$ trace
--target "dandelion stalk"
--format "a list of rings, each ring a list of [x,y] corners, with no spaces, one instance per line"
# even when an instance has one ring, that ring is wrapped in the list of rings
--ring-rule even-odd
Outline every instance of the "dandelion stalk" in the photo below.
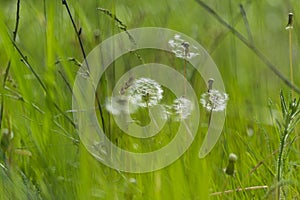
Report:
[[[208,82],[208,92],[209,94],[212,89],[212,85],[214,81],[213,79],[209,79]],[[212,117],[213,107],[211,107],[209,115],[208,128],[210,125],[211,119]]]
[[[288,21],[288,23],[286,27],[287,31],[288,29],[289,35],[289,58],[290,74],[290,80],[292,84],[294,84],[293,75],[293,69],[292,52],[292,37],[293,21],[293,13],[289,13],[288,18],[289,16]],[[292,90],[292,97],[294,96],[294,92]]]
[[[186,83],[185,81],[187,77],[186,71],[187,63],[187,59],[189,55],[189,46],[190,46],[188,42],[183,42],[181,45],[183,46],[184,50],[183,54],[184,52],[184,79],[185,77],[184,84],[184,95],[186,95]]]

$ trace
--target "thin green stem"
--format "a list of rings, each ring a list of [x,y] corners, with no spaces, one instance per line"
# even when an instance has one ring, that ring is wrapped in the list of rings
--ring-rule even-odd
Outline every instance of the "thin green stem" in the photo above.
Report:
[[[185,77],[184,84],[184,94],[186,97],[187,89],[185,88],[187,88],[186,84],[187,74],[186,69],[187,65],[187,61],[188,60],[184,59],[184,79]]]
[[[13,33],[13,41],[15,42],[17,37],[18,27],[19,27],[20,13],[20,0],[17,0],[17,4],[16,19],[15,27]],[[3,82],[3,88],[5,88],[6,83],[10,69],[11,64],[11,60],[10,58],[6,67]],[[0,129],[1,131],[3,117],[4,111],[4,100],[2,96],[1,102],[0,119]]]
[[[77,27],[74,20],[70,10],[68,4],[66,0],[62,0],[62,3],[66,8],[72,24],[80,45],[80,48],[84,58],[84,61],[86,65],[87,69],[87,73],[89,74],[90,72],[90,68],[88,62],[86,58],[86,55],[83,44],[81,37],[81,33],[82,29]],[[98,108],[100,112],[100,114],[102,125],[103,130],[105,131],[105,127],[103,113],[102,108],[101,106],[99,97],[95,93]]]
[[[286,130],[285,130],[280,142],[279,154],[278,157],[277,174],[277,182],[279,183],[281,181],[282,167],[282,158],[285,146],[285,142],[287,138],[288,134]],[[280,189],[280,184],[278,184],[277,193],[278,191],[277,195],[278,194],[277,198],[280,199],[280,194],[281,196]]]
[[[289,57],[290,73],[290,80],[292,84],[294,84],[293,75],[293,68],[292,53],[292,30],[290,27],[288,31],[289,31]],[[292,90],[292,97],[294,97],[294,93]]]
[[[83,45],[82,41],[80,36],[81,34],[82,29],[80,28],[78,29],[76,25],[70,10],[68,4],[66,0],[62,0],[62,3],[66,8],[71,21],[77,37],[78,39],[78,41],[80,45],[81,51],[83,55],[86,66],[89,72],[90,69],[88,63],[86,59],[86,55]]]
[[[19,47],[18,47],[14,41],[12,41],[13,45],[21,57],[21,60],[26,67],[32,72],[34,76],[37,80],[40,85],[47,94],[48,91],[45,85],[40,77],[36,72],[27,59],[27,58],[22,52]],[[71,118],[67,116],[65,112],[63,112],[56,102],[52,102],[57,110],[71,123],[73,127],[76,127],[75,123],[73,122]]]

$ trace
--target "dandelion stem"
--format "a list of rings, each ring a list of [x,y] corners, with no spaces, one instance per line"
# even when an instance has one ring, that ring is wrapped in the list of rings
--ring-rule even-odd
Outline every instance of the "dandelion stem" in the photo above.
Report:
[[[185,88],[187,87],[186,84],[186,77],[187,79],[186,70],[187,61],[185,58],[184,63],[184,79],[185,77],[184,84],[184,96],[186,96],[187,89]]]
[[[208,127],[210,127],[210,123],[212,118],[213,109],[211,109],[209,113]]]
[[[294,84],[293,75],[293,68],[292,53],[292,29],[290,28],[288,29],[289,33],[289,57],[290,73],[290,80],[292,84]],[[292,97],[294,97],[294,93],[292,89]]]
[[[187,42],[183,42],[182,45],[184,49],[184,79],[185,77],[184,84],[184,95],[186,95],[186,86],[187,88],[186,83],[187,75],[186,71],[187,63],[187,59],[189,55],[189,48],[190,44]]]
[[[208,81],[208,93],[210,93],[212,89],[212,84],[213,86],[214,79],[210,78]],[[208,126],[209,128],[210,124],[212,118],[213,106],[212,107],[210,110],[209,117]]]

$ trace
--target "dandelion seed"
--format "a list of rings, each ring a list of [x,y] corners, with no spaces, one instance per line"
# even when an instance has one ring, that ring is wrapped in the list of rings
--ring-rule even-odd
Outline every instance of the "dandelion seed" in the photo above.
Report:
[[[137,182],[138,181],[134,178],[129,178],[128,181],[129,183],[136,184]]]
[[[252,137],[254,135],[254,131],[253,128],[249,127],[247,129],[247,133],[248,137]]]
[[[78,72],[78,73],[82,78],[86,79],[90,78],[90,76],[89,71],[82,68],[80,68]]]
[[[180,41],[184,41],[180,38],[182,37],[178,34],[175,34],[174,38],[176,39],[174,40]]]
[[[124,95],[127,89],[133,84],[134,78],[132,77],[130,77],[124,84],[120,90],[120,94],[123,95]]]
[[[106,109],[111,113],[114,115],[127,114],[129,114],[135,112],[136,108],[136,106],[135,105],[130,103],[127,96],[122,96],[124,95],[120,96],[119,96],[108,98],[106,102]]]
[[[133,145],[133,149],[138,150],[140,148],[139,144],[135,143]]]
[[[221,93],[221,92],[217,90],[212,89],[207,92],[201,95],[200,103],[201,103],[203,107],[207,109],[209,111],[222,111],[226,108],[227,102],[229,98],[227,93]]]
[[[139,78],[141,79],[136,79],[133,83],[128,89],[128,96],[129,100],[131,103],[140,107],[151,107],[156,105],[159,103],[163,96],[163,89],[162,89],[160,84],[153,80],[148,78]]]
[[[190,59],[198,55],[199,55],[199,51],[197,47],[193,45],[191,45],[186,41],[182,39],[180,35],[176,34],[174,37],[174,39],[169,40],[168,43],[172,50],[172,51],[175,55],[175,56],[179,58]]]
[[[176,114],[176,120],[179,121],[186,119],[190,116],[194,108],[193,103],[188,99],[182,96],[174,100],[172,107],[174,111],[175,116]]]
[[[94,149],[95,150],[103,156],[107,156],[108,154],[107,148],[105,144],[102,142],[97,142],[95,140],[92,146]]]

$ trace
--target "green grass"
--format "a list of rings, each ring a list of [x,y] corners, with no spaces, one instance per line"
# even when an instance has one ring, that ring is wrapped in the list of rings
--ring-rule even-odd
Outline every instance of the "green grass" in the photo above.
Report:
[[[16,18],[16,10],[17,0],[0,2],[0,100],[3,104],[3,112],[1,124],[1,141],[4,141],[3,131],[7,130],[14,133],[14,138],[8,142],[8,147],[1,143],[0,172],[0,199],[209,199],[273,199],[277,197],[277,185],[281,184],[281,197],[300,199],[299,129],[297,126],[290,139],[295,139],[284,159],[285,171],[280,182],[277,181],[277,162],[281,136],[276,125],[276,119],[280,120],[280,89],[287,97],[291,89],[282,81],[244,44],[233,34],[195,1],[167,0],[161,2],[156,0],[144,1],[99,1],[93,0],[67,1],[77,27],[82,27],[81,37],[85,51],[87,54],[102,41],[121,31],[112,18],[96,9],[101,7],[112,12],[126,25],[127,29],[152,26],[172,29],[183,33],[198,41],[208,51],[220,70],[229,99],[226,111],[226,122],[220,139],[208,156],[203,159],[198,158],[199,150],[207,129],[208,114],[201,108],[200,128],[196,137],[188,151],[170,166],[157,171],[139,174],[121,172],[110,168],[98,161],[89,153],[81,142],[77,131],[69,119],[73,120],[72,107],[72,87],[79,67],[74,60],[83,61],[82,52],[68,14],[61,1],[21,1],[19,25],[15,44],[26,57],[24,62],[12,42]],[[285,30],[289,12],[299,10],[300,4],[297,0],[283,1],[209,1],[204,1],[226,21],[248,38],[248,32],[239,9],[239,3],[244,6],[255,47],[260,50],[283,75],[289,79],[289,32]],[[133,54],[126,54],[111,65],[98,85],[98,97],[103,110],[103,116],[109,136],[114,142],[125,149],[134,150],[133,143],[137,144],[141,147],[140,151],[159,148],[159,144],[167,144],[173,137],[179,124],[166,124],[164,131],[154,138],[142,141],[121,134],[112,117],[105,109],[105,99],[111,95],[114,84],[124,73],[142,62]],[[162,51],[144,50],[138,52],[145,63],[155,62],[173,66],[180,73],[184,74],[184,62]],[[292,39],[294,84],[299,86],[300,61],[297,57],[300,53],[299,40],[299,17],[295,12]],[[206,90],[205,83],[199,74],[193,74],[192,66],[187,64],[187,76],[198,97]],[[235,176],[227,176],[223,170],[228,164],[229,153],[235,153],[238,157],[235,167]],[[215,193],[255,186],[266,186],[267,188],[253,188],[248,190],[223,194]],[[4,89],[3,85],[5,70],[10,61],[10,69]],[[143,121],[146,112],[141,112],[135,117]],[[169,93],[165,100],[171,102],[174,97]],[[269,107],[270,101],[273,115],[271,116]],[[25,65],[26,60],[32,69]],[[41,86],[40,79],[46,90]],[[253,130],[253,136],[248,135]],[[296,98],[300,94],[294,93]]]

